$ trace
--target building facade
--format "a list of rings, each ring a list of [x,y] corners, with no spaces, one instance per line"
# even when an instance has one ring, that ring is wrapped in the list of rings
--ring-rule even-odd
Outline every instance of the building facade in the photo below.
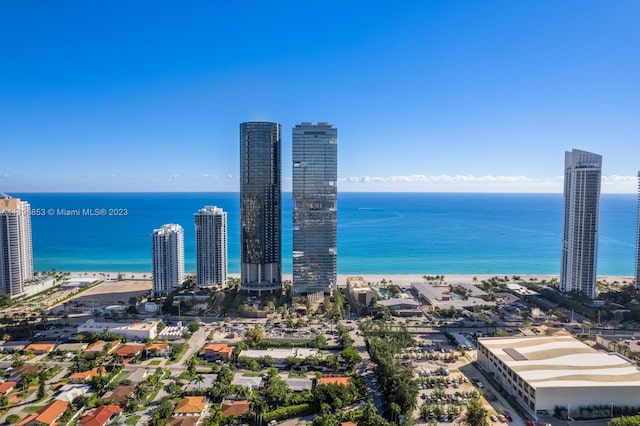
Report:
[[[0,292],[4,292],[12,298],[23,294],[25,282],[33,279],[33,264],[31,222],[31,210],[28,202],[5,195],[0,200]]]
[[[241,288],[247,291],[261,293],[281,292],[282,288],[281,269],[281,127],[278,123],[262,122],[246,122],[240,124],[240,204],[241,226]]]
[[[215,206],[206,206],[198,211],[195,215],[196,241],[196,249],[197,287],[221,287],[226,286],[227,282],[228,264],[228,244],[227,221],[227,213],[222,209]]]
[[[584,294],[592,298],[596,296],[597,262],[597,255],[602,157],[596,154],[575,149],[565,154],[564,199],[564,218],[561,263],[560,288],[564,292],[576,291]]]
[[[182,284],[185,278],[184,265],[184,232],[182,226],[175,224],[167,224],[153,231],[152,236],[153,266],[153,296],[165,296]]]
[[[293,167],[292,174],[293,206],[293,279],[292,283],[293,295],[316,295],[321,297],[336,285],[337,255],[337,129],[330,124],[321,122],[316,124],[308,123],[297,124],[293,129],[292,152]]]
[[[592,348],[570,336],[535,336],[533,337],[504,337],[480,338],[477,342],[477,361],[482,370],[494,379],[508,394],[513,396],[520,406],[536,419],[539,414],[545,412],[553,412],[556,406],[570,411],[570,416],[577,414],[581,407],[609,405],[613,407],[640,407],[640,373],[635,365],[628,359],[615,352],[609,353]]]
[[[640,287],[640,172],[638,172],[638,194],[637,217],[637,233],[636,254],[635,277],[635,285]]]

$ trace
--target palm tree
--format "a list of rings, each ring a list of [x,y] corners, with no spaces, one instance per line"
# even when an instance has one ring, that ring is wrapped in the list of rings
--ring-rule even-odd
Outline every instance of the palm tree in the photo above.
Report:
[[[252,400],[251,405],[251,410],[254,414],[254,418],[256,423],[260,426],[262,425],[263,414],[267,406],[266,402],[262,398],[258,397]]]
[[[201,385],[204,381],[205,380],[202,374],[198,373],[198,375],[197,373],[194,379],[194,382],[198,384],[198,390],[200,390]]]

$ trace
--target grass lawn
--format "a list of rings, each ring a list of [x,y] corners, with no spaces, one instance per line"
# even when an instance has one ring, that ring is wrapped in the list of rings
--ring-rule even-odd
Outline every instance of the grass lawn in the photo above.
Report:
[[[123,369],[118,374],[113,380],[114,383],[118,384],[126,375],[130,373],[130,372]]]
[[[135,415],[125,420],[124,424],[131,426],[135,426],[138,422],[138,420],[142,417],[139,415]]]
[[[22,409],[22,411],[23,411],[30,414],[37,413],[41,411],[46,405],[29,405]]]
[[[160,360],[152,360],[154,361],[150,361],[149,364],[151,366],[158,366],[160,365],[162,361]]]

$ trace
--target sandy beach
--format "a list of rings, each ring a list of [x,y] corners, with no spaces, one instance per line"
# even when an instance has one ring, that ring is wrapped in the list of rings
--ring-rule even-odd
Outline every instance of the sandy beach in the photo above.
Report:
[[[543,280],[550,281],[553,279],[559,280],[559,275],[515,274],[440,274],[444,276],[444,281],[451,284],[460,283],[467,283],[471,284],[495,277],[509,277],[518,276],[521,280],[528,281],[535,280],[539,282]],[[365,282],[375,284],[379,283],[385,280],[394,284],[402,286],[409,286],[413,283],[418,282],[424,282],[424,274],[338,274],[337,279],[340,286],[345,285],[348,277],[353,276],[362,276]],[[134,272],[72,272],[70,277],[90,277],[103,278],[108,277],[109,282],[117,280],[118,274],[121,274],[125,280],[151,280],[151,272],[144,273]],[[618,283],[631,282],[635,279],[630,276],[599,276],[597,280],[611,282],[617,281]],[[292,274],[283,274],[283,280],[292,280]],[[229,274],[229,277],[240,278],[240,274]]]

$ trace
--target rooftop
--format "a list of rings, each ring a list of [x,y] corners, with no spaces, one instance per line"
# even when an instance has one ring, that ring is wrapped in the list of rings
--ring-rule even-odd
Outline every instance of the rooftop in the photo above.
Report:
[[[201,414],[205,410],[206,404],[204,397],[200,396],[188,396],[181,399],[174,410],[174,414]]]
[[[541,336],[532,337],[481,338],[477,341],[519,375],[530,385],[535,388],[564,387],[579,387],[608,386],[615,387],[640,385],[640,370],[626,358],[617,353],[608,353],[596,350],[584,344],[571,336]]]

